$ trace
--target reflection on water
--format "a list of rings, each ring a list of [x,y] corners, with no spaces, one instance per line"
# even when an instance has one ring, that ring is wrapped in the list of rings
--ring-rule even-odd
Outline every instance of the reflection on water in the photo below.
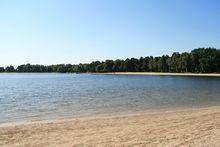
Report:
[[[148,110],[165,108],[196,107],[218,105],[220,104],[220,78],[216,77],[185,77],[163,76],[134,76],[112,75],[100,75],[78,74],[0,74],[0,123],[15,121],[26,121],[34,119],[47,119],[62,118],[82,116],[87,116],[116,113],[128,113],[139,112]]]

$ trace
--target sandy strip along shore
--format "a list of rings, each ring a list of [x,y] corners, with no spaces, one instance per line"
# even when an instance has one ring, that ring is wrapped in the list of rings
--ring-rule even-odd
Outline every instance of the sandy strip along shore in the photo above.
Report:
[[[216,73],[170,73],[154,72],[112,72],[108,73],[92,73],[95,74],[99,74],[114,75],[136,75],[151,76],[193,76],[208,77],[220,77],[220,74]]]
[[[193,110],[172,112],[163,112],[151,114],[146,114],[127,116],[96,118],[85,118],[66,120],[43,122],[35,122],[26,124],[8,125],[0,125],[0,147],[8,147],[24,146],[28,147],[37,146],[41,147],[46,146],[52,146],[50,147],[59,146],[67,147],[74,146],[147,146],[211,146],[216,147],[220,145],[220,107],[212,107],[208,108],[198,109]]]

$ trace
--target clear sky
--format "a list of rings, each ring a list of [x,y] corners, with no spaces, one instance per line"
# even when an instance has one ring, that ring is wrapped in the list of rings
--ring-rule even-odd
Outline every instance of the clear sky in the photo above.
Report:
[[[157,56],[165,54],[170,54],[175,51],[183,52],[200,47],[213,47],[220,48],[220,0],[0,0],[0,66],[25,64],[28,63],[50,65],[48,64],[69,63],[74,64],[91,62],[95,60],[120,59],[152,55]]]

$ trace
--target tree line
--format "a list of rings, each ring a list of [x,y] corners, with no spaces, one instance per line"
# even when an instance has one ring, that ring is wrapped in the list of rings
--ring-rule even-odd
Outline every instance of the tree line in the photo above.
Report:
[[[189,53],[187,52],[181,53],[175,52],[170,56],[166,55],[155,57],[151,56],[136,58],[128,58],[124,60],[107,60],[103,62],[97,61],[92,62],[89,64],[61,64],[45,66],[43,65],[33,65],[29,64],[23,65],[19,65],[16,69],[12,66],[8,66],[5,68],[0,66],[0,72],[45,72],[74,73],[91,73],[98,72],[96,73],[103,72],[173,72],[182,73],[186,72],[201,73],[220,73],[220,49],[212,48],[199,48],[193,50]]]

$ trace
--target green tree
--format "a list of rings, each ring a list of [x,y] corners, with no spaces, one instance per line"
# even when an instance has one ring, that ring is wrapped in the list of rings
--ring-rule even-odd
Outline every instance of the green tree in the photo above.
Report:
[[[5,69],[6,72],[15,72],[16,71],[13,66],[7,66]]]
[[[4,67],[0,67],[0,72],[5,72],[5,71]]]
[[[145,57],[143,60],[143,64],[142,67],[141,67],[144,72],[149,72],[150,71],[149,66],[149,62],[150,58],[149,57]]]
[[[104,64],[103,63],[104,71],[105,72],[112,72],[113,71],[114,61],[112,60],[106,60]]]

